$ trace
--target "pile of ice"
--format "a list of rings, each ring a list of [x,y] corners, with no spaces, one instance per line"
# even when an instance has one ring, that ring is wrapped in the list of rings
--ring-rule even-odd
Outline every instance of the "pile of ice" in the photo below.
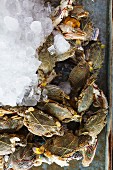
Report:
[[[49,15],[48,7],[45,7],[43,0],[0,0],[0,105],[9,105],[14,106],[18,104],[21,105],[35,105],[38,99],[39,99],[39,95],[34,93],[37,86],[38,81],[38,77],[36,73],[40,63],[36,57],[35,52],[37,47],[43,42],[45,37],[49,35],[53,29],[51,18],[50,20]]]

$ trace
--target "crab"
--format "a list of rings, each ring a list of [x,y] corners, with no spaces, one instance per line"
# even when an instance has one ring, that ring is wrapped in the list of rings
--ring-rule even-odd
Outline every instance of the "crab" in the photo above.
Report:
[[[65,131],[65,134],[62,136],[61,137],[55,136],[50,139],[48,139],[44,145],[39,148],[33,148],[34,153],[38,155],[40,159],[40,156],[39,155],[41,154],[45,156],[45,161],[43,156],[41,157],[43,161],[41,162],[45,162],[50,164],[54,162],[62,166],[67,166],[69,161],[73,159],[81,159],[82,157],[82,149],[83,151],[85,147],[89,146],[90,143],[91,145],[92,138],[88,135],[76,136],[70,131]],[[39,162],[41,160],[39,159],[38,159]],[[56,158],[56,162],[55,160]]]
[[[75,151],[76,146],[77,148],[78,141],[78,137],[74,136],[71,132],[67,132],[61,137],[56,136],[47,141],[44,146],[45,150],[45,152],[48,151],[52,154],[50,155],[55,155],[59,156],[63,158],[67,158],[71,156]]]
[[[79,20],[83,18],[87,18],[89,16],[89,12],[84,10],[83,6],[79,5],[75,5],[73,8],[73,9],[70,13],[71,17],[75,18]]]
[[[94,101],[93,105],[96,107],[103,108],[101,109],[106,109],[107,111],[108,107],[108,103],[106,97],[103,92],[103,91],[99,89],[97,85],[94,83],[93,87],[94,97]]]
[[[88,167],[91,163],[92,162],[95,155],[96,150],[97,146],[97,139],[95,139],[93,143],[88,146],[85,147],[82,151],[83,157],[82,164],[84,167]]]
[[[53,12],[51,17],[53,22],[53,26],[55,27],[62,21],[64,17],[67,17],[70,11],[73,10],[73,5],[72,4],[74,0],[61,0],[60,5],[53,11],[55,12]]]
[[[50,85],[52,84],[48,85],[44,88],[47,90],[47,94],[48,98],[52,100],[64,102],[65,99],[69,100],[70,98],[61,88],[55,85]]]
[[[67,123],[68,122],[73,121],[80,122],[82,117],[79,115],[77,113],[71,106],[67,106],[63,104],[60,104],[54,101],[50,101],[50,100],[44,103],[42,103],[41,109],[42,109],[52,116],[56,117],[59,121]],[[39,107],[40,109],[40,106]]]
[[[105,109],[107,110],[108,108],[108,103],[106,98],[102,90],[101,91],[95,83],[97,75],[96,73],[91,76],[90,77],[87,81],[87,82],[84,88],[80,94],[78,98],[77,104],[78,106],[78,111],[79,113],[84,112],[89,109],[89,108],[93,103],[93,106],[98,108]]]
[[[39,66],[39,70],[41,70],[45,73],[43,74],[46,74],[52,71],[52,70],[55,65],[55,56],[54,58],[55,54],[54,56],[49,53],[48,48],[53,44],[54,40],[54,38],[52,34],[50,35],[49,35],[44,44],[37,49],[38,57],[38,59],[41,61],[41,65]]]
[[[85,21],[85,22],[81,24],[79,20],[76,19],[68,16],[64,21],[65,22],[60,23],[56,28],[63,34],[65,39],[70,40],[80,40],[84,45],[84,43],[86,44],[90,43],[88,42],[92,40],[94,41],[97,41],[98,39],[99,34],[99,30],[98,28],[94,28],[94,27],[91,21]],[[80,26],[81,25],[81,28]]]
[[[73,47],[73,46],[66,52],[62,54],[58,54],[55,49],[53,43],[54,45],[54,37],[52,33],[46,40],[44,44],[38,49],[37,48],[38,57],[41,62],[41,65],[39,67],[38,72],[37,70],[39,77],[39,85],[42,86],[50,83],[53,79],[54,78],[57,76],[55,72],[54,68],[56,64],[56,62],[64,61],[65,60],[69,58],[74,56],[76,47]],[[54,49],[54,53],[51,52],[50,47],[52,47],[52,45]]]
[[[93,72],[98,71],[99,71],[99,70],[102,66],[104,60],[103,55],[104,45],[97,41],[98,42],[93,43],[89,48],[86,48],[85,52],[87,61],[91,63],[92,63],[93,71]]]
[[[79,90],[84,86],[87,79],[89,75],[90,71],[89,70],[89,66],[87,62],[83,60],[84,61],[80,61],[77,66],[74,67],[70,73],[69,77],[68,81],[69,80],[72,86],[76,91]]]
[[[1,133],[10,132],[15,132],[22,128],[23,126],[23,118],[17,114],[18,113],[13,110],[14,109],[10,110],[10,107],[6,107],[4,108],[0,108],[0,131]]]
[[[93,85],[91,84],[90,86],[89,84],[87,88],[82,90],[81,94],[79,96],[77,104],[78,106],[78,112],[80,113],[85,111],[88,110],[93,101],[93,95],[94,97],[93,90]]]
[[[23,114],[28,108],[29,107],[19,106],[13,107],[9,106],[5,106],[1,108],[0,109],[0,114],[1,116],[8,115],[6,116],[10,115],[15,116],[20,115],[20,117],[22,113]]]
[[[60,23],[62,24],[58,25],[57,29],[61,29],[60,30],[63,35],[65,39],[70,40],[78,40],[85,41],[86,40],[86,36],[87,36],[86,32],[81,30],[80,28],[74,28],[71,26],[66,24]]]
[[[5,132],[15,132],[22,128],[23,126],[23,118],[17,115],[13,116],[15,115],[12,116],[11,114],[10,116],[6,115],[2,117],[0,117],[0,132],[4,133]]]
[[[67,0],[68,1],[61,1],[60,6],[59,6],[56,8],[52,18],[54,27],[55,27],[59,30],[60,28],[61,34],[62,32],[65,38],[65,39],[70,40],[78,40],[85,41],[92,37],[96,40],[96,37],[98,37],[97,32],[95,29],[95,34],[96,36],[94,37],[94,29],[89,29],[93,27],[88,26],[90,25],[86,23],[86,24],[83,30],[80,29],[80,24],[81,26],[80,19],[86,17],[87,18],[89,14],[89,12],[85,11],[83,8],[83,6],[75,6],[73,5],[73,1],[71,2]],[[63,19],[63,23],[62,21]]]
[[[56,58],[55,53],[54,56],[50,54],[50,51],[49,53],[48,48],[53,44],[54,38],[53,40],[53,36],[52,34],[49,36],[48,37],[44,44],[37,49],[38,57],[38,58],[41,62],[41,66],[40,64],[38,71],[39,76],[39,80],[42,79],[42,80],[46,78],[44,77],[47,77],[48,74],[50,74],[55,66]]]
[[[82,26],[83,28],[82,29],[86,34],[86,40],[89,41],[94,40],[95,36],[94,38],[95,30],[94,32],[94,27],[91,21],[87,22],[83,25]],[[97,37],[98,37],[98,36],[97,35]]]
[[[94,138],[98,137],[97,136],[102,130],[106,124],[107,112],[109,112],[105,109],[99,109],[99,110],[93,113],[93,115],[88,118],[84,124],[84,126],[82,127],[80,127],[79,134],[87,134],[93,137]]]
[[[36,156],[32,149],[32,144],[29,144],[25,147],[20,147],[17,149],[16,150],[13,154],[10,155],[7,165],[7,168],[5,169],[9,169],[11,168],[17,170],[15,169],[23,170],[27,170],[31,168],[33,166],[36,159]]]
[[[55,119],[49,115],[38,109],[29,108],[26,112],[26,114],[24,114],[24,124],[28,129],[28,130],[34,134],[39,136],[43,136],[50,137],[54,135],[63,135],[63,133],[64,133],[60,122],[56,119]]]
[[[23,148],[26,144],[21,143],[23,142],[23,138],[21,136],[14,134],[9,134],[3,133],[5,134],[0,134],[0,155],[7,155],[13,153],[15,151],[15,147],[18,145],[19,146],[23,146]]]

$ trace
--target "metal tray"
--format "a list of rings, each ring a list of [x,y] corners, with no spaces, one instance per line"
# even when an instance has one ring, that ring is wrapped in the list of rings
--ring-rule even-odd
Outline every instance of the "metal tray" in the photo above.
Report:
[[[111,46],[111,34],[112,30],[111,26],[112,22],[112,0],[94,0],[94,2],[91,0],[82,0],[81,2],[84,6],[90,13],[94,25],[100,29],[100,34],[99,38],[104,45],[105,43],[106,48],[105,49],[105,53],[104,64],[100,72],[98,82],[97,82],[99,86],[104,92],[108,99],[109,103],[109,111],[108,115],[107,124],[103,131],[98,135],[98,145],[97,149],[96,154],[93,161],[90,165],[90,166],[86,168],[82,167],[81,162],[82,161],[78,161],[74,160],[70,162],[70,166],[68,167],[61,168],[61,167],[55,164],[50,165],[44,164],[40,167],[33,167],[32,170],[37,170],[35,169],[42,170],[86,170],[111,170],[111,159],[112,161],[111,154],[112,149],[111,146],[111,134],[112,106],[112,80],[111,82],[112,74],[112,65]],[[53,5],[57,5],[59,2],[59,0],[51,0],[51,3],[53,3]],[[78,3],[81,1],[77,1]]]

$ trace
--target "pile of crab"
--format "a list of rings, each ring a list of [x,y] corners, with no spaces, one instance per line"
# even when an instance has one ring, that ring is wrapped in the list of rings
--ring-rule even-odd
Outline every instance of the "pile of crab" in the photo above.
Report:
[[[97,137],[104,127],[106,123],[106,119],[108,108],[107,100],[102,90],[101,91],[96,83],[101,66],[103,62],[103,51],[104,45],[101,44],[98,39],[99,29],[94,27],[89,17],[89,13],[80,5],[74,4],[72,0],[62,0],[59,6],[55,8],[51,17],[53,21],[54,29],[52,33],[47,38],[45,42],[37,51],[39,59],[42,62],[37,72],[39,76],[39,83],[38,88],[41,92],[41,96],[40,100],[35,107],[13,107],[7,106],[0,108],[0,168],[3,169],[25,170],[29,169],[33,166],[40,166],[43,162],[50,164],[55,163],[61,166],[69,166],[69,161],[74,159],[78,160],[82,159],[83,166],[89,166],[94,157],[97,145]],[[54,42],[54,36],[58,33],[60,33],[70,45],[70,49],[62,54],[58,54],[53,46]]]

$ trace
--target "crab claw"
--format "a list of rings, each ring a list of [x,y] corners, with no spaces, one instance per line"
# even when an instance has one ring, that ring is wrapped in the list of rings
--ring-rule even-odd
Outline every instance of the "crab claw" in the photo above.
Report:
[[[59,3],[61,4],[57,7],[52,15],[53,26],[55,27],[62,21],[64,17],[67,17],[69,12],[73,10],[73,8],[72,4],[74,0],[63,0]]]
[[[86,35],[88,35],[84,32],[80,30],[75,31],[77,32],[72,32],[64,34],[65,39],[70,40],[70,39],[73,40],[79,40],[77,39],[84,41],[86,40]]]
[[[52,17],[53,23],[54,28],[55,27],[61,22],[63,18],[68,16],[68,12],[67,9],[60,10],[60,7],[59,10],[60,11],[58,16],[54,17]]]
[[[96,107],[99,107],[104,109],[108,109],[108,103],[106,97],[103,92],[104,91],[100,90],[96,84],[92,85],[94,86],[94,101],[93,105]]]
[[[63,5],[72,5],[75,0],[61,0],[60,4]]]
[[[94,158],[97,146],[97,139],[95,139],[94,143],[88,146],[86,146],[83,152],[83,157],[82,164],[84,167],[88,167],[93,160],[93,158]]]

